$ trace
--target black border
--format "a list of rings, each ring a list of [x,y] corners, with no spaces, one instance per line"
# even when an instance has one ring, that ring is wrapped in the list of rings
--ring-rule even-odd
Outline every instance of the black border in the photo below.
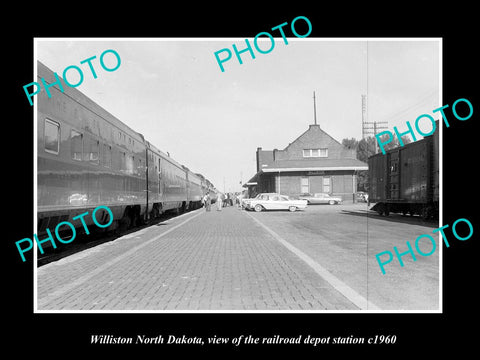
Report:
[[[225,351],[244,354],[248,352],[288,353],[337,354],[347,350],[357,355],[383,351],[387,354],[402,353],[406,355],[429,354],[445,348],[473,348],[475,339],[473,318],[476,286],[475,268],[478,245],[478,216],[471,205],[476,205],[476,140],[479,105],[479,92],[475,85],[480,77],[476,52],[474,8],[463,5],[423,9],[404,3],[390,3],[383,8],[362,4],[351,5],[344,3],[334,10],[321,4],[294,10],[288,6],[279,4],[261,13],[257,6],[227,3],[192,10],[191,5],[183,4],[186,9],[173,11],[171,5],[147,4],[128,5],[117,3],[102,13],[96,6],[83,5],[67,16],[67,7],[61,8],[46,4],[23,11],[13,26],[4,29],[8,51],[3,57],[7,79],[3,92],[8,116],[4,120],[7,145],[4,149],[4,176],[6,180],[3,217],[7,235],[2,243],[7,266],[4,272],[7,283],[5,312],[7,316],[5,344],[12,350],[21,351],[32,350],[58,357],[73,353],[103,354],[152,352],[153,356],[162,356],[168,351],[179,353],[185,350],[194,352]],[[451,224],[459,218],[469,218],[475,229],[473,237],[465,242],[451,241],[451,247],[443,249],[444,314],[33,314],[33,266],[31,260],[22,264],[13,241],[32,235],[33,189],[31,180],[33,175],[33,110],[25,99],[23,88],[33,77],[33,37],[253,37],[258,33],[299,16],[306,16],[313,25],[312,37],[443,37],[443,78],[444,104],[451,104],[459,98],[468,98],[474,106],[474,116],[463,123],[452,118],[449,128],[443,128],[443,154],[444,224]],[[278,335],[294,337],[299,335],[368,337],[380,334],[397,335],[397,344],[389,346],[323,346],[319,347],[270,345],[266,346],[217,346],[213,347],[171,346],[128,347],[115,345],[95,346],[90,344],[90,335],[95,333],[127,336],[168,334],[230,337],[250,334],[257,337]]]

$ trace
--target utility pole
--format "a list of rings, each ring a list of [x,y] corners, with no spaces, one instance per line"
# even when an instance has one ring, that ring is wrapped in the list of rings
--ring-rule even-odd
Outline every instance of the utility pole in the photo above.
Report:
[[[372,122],[367,121],[368,117],[367,101],[367,95],[362,95],[362,138],[367,140],[368,135],[376,136],[379,130],[389,129],[387,128],[388,121]],[[375,148],[374,153],[376,154],[378,151],[378,140],[375,143]]]
[[[366,138],[365,133],[365,123],[367,120],[367,116],[366,112],[367,108],[366,97],[368,95],[361,95],[362,99],[362,139],[364,139]]]
[[[380,121],[382,122],[364,122],[364,124],[363,131],[365,140],[367,135],[373,135],[374,137],[378,134],[378,130],[383,130],[389,128],[385,125],[389,123],[385,121]],[[378,153],[378,141],[375,141],[375,147],[374,154]],[[374,125],[372,126],[367,126],[369,125]]]
[[[317,125],[316,113],[316,109],[315,94],[315,90],[313,93],[314,110],[314,124]]]

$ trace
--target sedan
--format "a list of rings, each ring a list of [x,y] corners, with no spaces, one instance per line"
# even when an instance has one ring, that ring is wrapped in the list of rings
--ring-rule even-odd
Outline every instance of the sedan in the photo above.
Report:
[[[246,204],[246,209],[253,210],[259,212],[263,210],[288,210],[292,212],[298,209],[305,209],[307,206],[307,200],[295,200],[291,199],[286,196],[275,193],[260,193],[255,199],[250,199]]]
[[[316,193],[312,195],[313,194],[306,193],[308,194],[303,194],[299,196],[299,199],[307,200],[308,204],[328,204],[332,205],[341,203],[342,199],[339,197],[333,197],[326,193]]]

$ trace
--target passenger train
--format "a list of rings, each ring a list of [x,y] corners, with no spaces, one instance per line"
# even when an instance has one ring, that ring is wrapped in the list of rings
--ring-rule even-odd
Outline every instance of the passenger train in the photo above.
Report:
[[[127,227],[146,220],[152,219],[167,211],[181,212],[202,207],[202,196],[209,191],[214,199],[217,191],[211,182],[202,175],[193,172],[170,157],[145,139],[143,135],[135,131],[109,113],[78,90],[65,85],[63,93],[56,86],[50,88],[51,99],[42,90],[37,96],[37,209],[38,224],[37,234],[44,233],[48,227],[51,231],[59,222],[68,221],[78,227],[82,226],[81,220],[72,218],[88,211],[90,214],[98,206],[108,206],[113,214],[115,225]],[[48,84],[55,81],[53,72],[41,62],[37,62],[38,83],[42,77]],[[109,221],[107,210],[102,210],[104,214],[96,213],[97,222],[105,224]],[[93,223],[91,216],[83,216],[86,226]]]

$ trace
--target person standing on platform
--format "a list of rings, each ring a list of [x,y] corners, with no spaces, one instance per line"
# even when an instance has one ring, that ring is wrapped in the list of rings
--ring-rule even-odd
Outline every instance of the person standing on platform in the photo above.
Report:
[[[216,203],[217,205],[217,211],[221,211],[222,210],[223,196],[220,194],[218,194]]]
[[[210,211],[211,209],[211,201],[209,193],[206,193],[203,199],[204,203],[204,204],[206,211]]]

